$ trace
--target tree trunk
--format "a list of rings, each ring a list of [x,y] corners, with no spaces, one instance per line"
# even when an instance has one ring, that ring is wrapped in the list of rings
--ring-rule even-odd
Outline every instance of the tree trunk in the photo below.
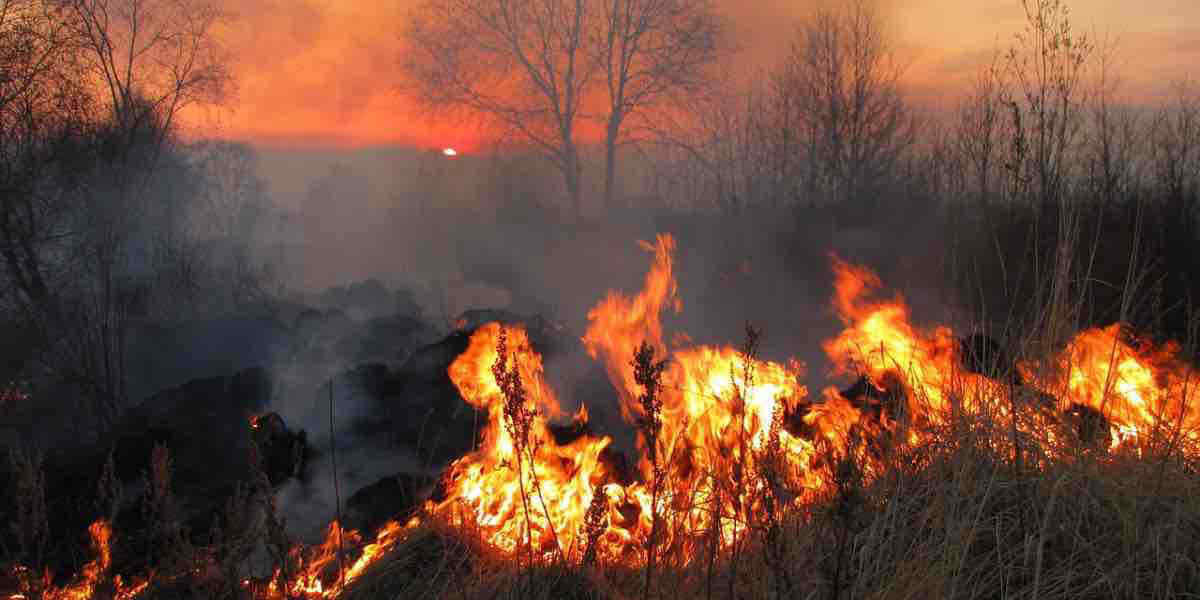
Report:
[[[605,206],[610,212],[614,212],[617,208],[615,194],[616,148],[617,136],[619,129],[619,122],[614,119],[610,119],[607,131],[606,142],[606,154],[604,194]]]
[[[574,213],[575,218],[577,222],[582,220],[581,166],[576,148],[571,144],[566,148],[564,165],[563,166],[564,175],[567,191]]]

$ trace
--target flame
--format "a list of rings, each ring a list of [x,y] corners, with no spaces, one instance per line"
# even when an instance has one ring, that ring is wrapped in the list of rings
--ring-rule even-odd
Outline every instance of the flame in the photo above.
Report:
[[[146,589],[148,582],[141,580],[127,585],[119,575],[109,578],[109,571],[111,567],[111,554],[110,545],[112,530],[109,521],[101,519],[92,523],[88,530],[96,557],[82,568],[72,582],[61,588],[52,585],[50,573],[45,573],[40,581],[33,581],[28,569],[18,568],[14,574],[24,589],[23,593],[13,594],[8,598],[38,597],[34,590],[40,590],[41,596],[44,600],[89,600],[95,597],[100,589],[105,589],[107,595],[115,600],[131,600],[139,595]]]
[[[336,520],[327,527],[325,540],[320,544],[311,548],[296,546],[290,556],[302,565],[301,571],[284,580],[281,572],[277,570],[267,586],[253,596],[262,600],[277,600],[301,598],[311,600],[337,598],[346,587],[362,576],[364,572],[403,539],[404,532],[418,524],[415,520],[403,525],[396,521],[389,521],[381,528],[372,542],[363,546],[361,536],[356,530],[344,530]],[[243,586],[249,586],[251,582],[243,580]]]
[[[548,417],[562,414],[555,395],[544,381],[541,357],[532,349],[525,330],[517,326],[504,329],[512,363],[516,365],[527,399],[536,410],[529,432],[529,443],[524,455],[520,455],[510,427],[505,427],[504,396],[491,370],[499,356],[496,348],[503,328],[496,322],[479,327],[471,338],[468,349],[449,367],[449,377],[467,402],[488,412],[489,418],[479,449],[453,463],[445,476],[445,499],[429,504],[430,512],[457,523],[469,523],[480,530],[483,539],[502,551],[513,552],[526,541],[543,553],[564,552],[579,545],[578,530],[592,496],[592,487],[610,475],[600,456],[612,441],[606,437],[584,436],[564,446],[557,446],[550,432]]]
[[[641,410],[636,400],[638,387],[634,379],[633,369],[629,362],[639,344],[644,341],[652,345],[658,355],[665,353],[660,315],[664,307],[671,306],[678,312],[682,310],[682,304],[676,296],[677,288],[673,272],[674,239],[669,235],[658,235],[654,245],[641,241],[642,248],[654,254],[654,261],[646,276],[643,290],[631,299],[614,290],[588,313],[589,327],[582,341],[592,358],[603,360],[619,395],[622,414],[627,421],[634,422]]]
[[[754,470],[768,445],[777,416],[807,396],[799,380],[801,367],[748,359],[733,348],[692,347],[675,350],[663,375],[661,419],[663,424],[655,452],[666,464],[658,506],[648,485],[655,472],[642,438],[641,480],[624,485],[602,457],[612,441],[607,437],[585,436],[559,447],[549,433],[547,417],[559,412],[556,397],[543,381],[541,357],[529,346],[526,333],[519,326],[506,329],[527,398],[539,409],[531,425],[529,456],[517,456],[517,446],[505,424],[504,396],[490,368],[497,362],[500,326],[492,322],[474,333],[467,351],[449,368],[451,379],[468,402],[489,412],[489,422],[479,449],[455,463],[448,472],[445,498],[430,505],[430,513],[479,529],[484,540],[503,552],[515,553],[526,544],[542,556],[583,550],[587,510],[597,489],[608,497],[607,527],[599,539],[598,555],[636,564],[653,527],[653,513],[672,507],[681,514],[662,530],[663,544],[677,546],[684,552],[713,525],[711,499],[721,498],[721,539],[731,541],[745,525],[736,513],[754,509],[763,495],[762,483],[749,481],[734,492],[717,492],[718,473],[728,473],[734,463]],[[642,244],[655,255],[642,291],[631,298],[614,291],[589,312],[590,326],[583,341],[591,356],[602,359],[618,393],[623,416],[633,424],[644,416],[630,358],[643,340],[665,355],[660,314],[667,306],[679,310],[672,265],[673,239],[663,234],[652,244]],[[813,454],[811,444],[775,427],[774,435],[796,464],[806,467]]]
[[[947,391],[953,388],[956,379],[965,378],[972,384],[984,384],[985,379],[963,372],[958,361],[956,339],[950,327],[940,326],[923,332],[911,324],[909,309],[900,295],[888,300],[870,300],[870,296],[882,286],[878,276],[864,267],[851,265],[832,255],[831,260],[835,278],[834,309],[846,327],[838,336],[823,343],[823,349],[835,366],[835,373],[845,375],[865,375],[873,382],[908,382],[912,389],[908,395],[910,415],[935,414],[948,408]],[[827,398],[837,393],[835,389],[827,389],[824,393]]]
[[[1104,328],[1092,328],[1079,333],[1054,358],[1048,376],[1027,362],[1017,365],[1023,375],[1043,391],[1059,398],[1059,410],[1068,410],[1073,406],[1085,406],[1103,415],[1111,425],[1111,448],[1136,443],[1139,437],[1154,431],[1195,441],[1200,438],[1200,408],[1196,403],[1195,388],[1198,382],[1196,370],[1179,358],[1179,345],[1171,341],[1159,347],[1129,332],[1124,324],[1116,323]]]
[[[1197,376],[1173,344],[1156,346],[1126,334],[1121,325],[1083,331],[1046,363],[1018,362],[1021,382],[995,380],[966,370],[958,339],[948,326],[916,327],[902,296],[880,297],[881,281],[872,271],[831,256],[836,288],[831,302],[844,330],[822,344],[836,375],[859,378],[848,392],[831,387],[809,400],[802,363],[763,361],[744,348],[694,345],[684,333],[676,332],[668,349],[661,319],[664,309],[681,310],[674,273],[674,239],[662,234],[643,246],[653,257],[641,290],[630,297],[614,290],[588,312],[589,327],[581,340],[589,355],[604,364],[624,420],[639,430],[636,471],[625,473],[609,438],[586,433],[560,446],[552,433],[553,420],[569,418],[586,425],[590,408],[582,405],[569,417],[546,380],[542,360],[522,327],[488,323],[473,331],[467,349],[450,364],[448,375],[464,400],[488,415],[477,449],[451,463],[420,518],[387,524],[370,543],[332,522],[322,545],[292,550],[300,571],[286,578],[278,571],[266,587],[252,590],[255,598],[334,598],[405,537],[406,531],[428,520],[465,527],[499,553],[536,559],[593,557],[634,567],[647,560],[647,547],[656,547],[681,566],[699,555],[704,543],[729,548],[756,523],[780,510],[820,500],[830,491],[831,458],[854,455],[870,479],[890,446],[925,444],[957,413],[984,415],[1051,445],[1060,441],[1055,432],[1072,411],[1090,410],[1110,424],[1111,448],[1138,443],[1154,430],[1200,442],[1200,411],[1189,401]],[[83,569],[77,582],[51,598],[87,598],[109,568],[108,523],[96,522],[91,533],[99,557]],[[644,343],[665,363],[655,403],[645,403],[632,358]],[[1027,387],[1057,399],[1051,411],[1016,411],[1017,398],[1032,392]],[[113,580],[131,599],[146,585],[125,587]],[[662,424],[648,435],[646,422]]]

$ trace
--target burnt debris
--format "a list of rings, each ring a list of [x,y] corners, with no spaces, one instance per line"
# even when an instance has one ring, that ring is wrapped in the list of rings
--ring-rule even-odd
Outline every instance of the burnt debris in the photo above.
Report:
[[[258,449],[263,469],[272,485],[277,486],[290,478],[305,479],[305,467],[312,454],[312,449],[307,442],[307,431],[292,432],[278,413],[270,412],[252,417],[250,424],[253,439]]]

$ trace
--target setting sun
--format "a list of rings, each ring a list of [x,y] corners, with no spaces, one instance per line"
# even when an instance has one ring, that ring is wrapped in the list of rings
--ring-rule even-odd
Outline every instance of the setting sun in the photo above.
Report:
[[[453,148],[447,147],[442,150],[443,155],[450,157],[458,156],[458,152]]]

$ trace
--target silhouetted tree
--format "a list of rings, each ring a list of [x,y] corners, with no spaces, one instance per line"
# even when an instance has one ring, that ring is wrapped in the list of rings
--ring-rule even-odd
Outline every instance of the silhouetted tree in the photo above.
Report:
[[[860,203],[864,211],[871,211],[880,197],[881,187],[897,169],[904,152],[914,141],[913,121],[901,93],[900,84],[903,69],[882,17],[871,0],[852,0],[840,8],[819,10],[799,28],[789,56],[777,75],[776,93],[789,98],[780,103],[787,112],[787,121],[806,148],[809,172],[805,178],[806,190],[818,194],[825,185],[832,187],[825,191],[832,199]]]
[[[188,185],[175,136],[175,119],[190,104],[217,101],[228,79],[211,32],[220,15],[211,4],[198,0],[66,0],[59,2],[4,0],[0,16],[0,138],[3,171],[0,176],[0,253],[11,302],[38,331],[41,359],[51,371],[91,392],[97,417],[111,422],[125,399],[125,347],[130,317],[147,310],[155,273],[166,261],[179,265],[179,203],[189,196],[178,185]]]
[[[415,10],[405,36],[409,47],[402,65],[422,105],[434,111],[463,111],[493,119],[531,145],[555,165],[563,177],[570,203],[578,217],[582,209],[581,165],[577,136],[587,91],[598,70],[587,49],[591,2],[584,0],[428,0]]]
[[[589,49],[601,66],[607,97],[605,124],[605,170],[604,197],[606,207],[614,208],[617,153],[618,146],[633,132],[628,131],[633,120],[651,118],[655,110],[694,102],[697,95],[704,92],[711,80],[709,71],[724,49],[722,25],[709,0],[602,0],[600,18],[592,31]]]

